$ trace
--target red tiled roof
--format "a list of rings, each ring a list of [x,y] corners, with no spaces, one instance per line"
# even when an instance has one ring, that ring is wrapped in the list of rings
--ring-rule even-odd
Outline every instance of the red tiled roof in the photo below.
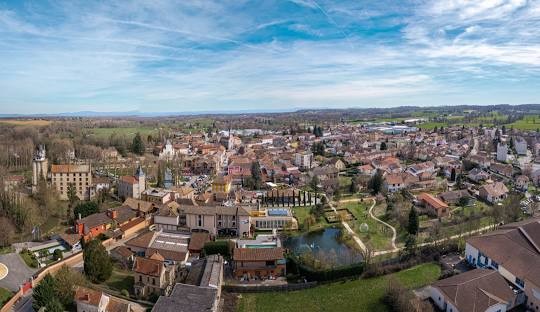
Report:
[[[418,199],[427,203],[431,206],[438,210],[440,209],[447,208],[448,208],[448,205],[438,198],[435,197],[428,193],[420,193],[422,194],[418,195]]]

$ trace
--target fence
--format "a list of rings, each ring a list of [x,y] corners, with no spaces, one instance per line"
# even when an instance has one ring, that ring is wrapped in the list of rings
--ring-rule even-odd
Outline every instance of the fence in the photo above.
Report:
[[[79,263],[83,261],[83,253],[84,252],[80,251],[76,253],[40,270],[34,274],[33,278],[30,285],[24,284],[20,287],[19,291],[15,293],[13,297],[1,307],[0,312],[6,312],[10,311],[17,301],[31,288],[36,287],[39,282],[48,274],[53,274],[57,272],[61,267],[65,265],[70,266]],[[111,246],[115,241],[111,238],[101,242],[106,247]]]
[[[311,288],[317,286],[317,282],[313,281],[313,282],[276,285],[223,285],[222,289],[227,292],[240,293],[248,293],[271,292],[285,292],[290,291],[301,290]]]

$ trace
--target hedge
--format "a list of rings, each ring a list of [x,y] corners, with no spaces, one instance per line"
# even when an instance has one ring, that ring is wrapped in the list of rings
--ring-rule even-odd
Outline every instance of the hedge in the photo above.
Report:
[[[331,269],[323,270],[316,270],[297,262],[295,258],[289,257],[287,263],[287,272],[290,273],[296,272],[298,274],[304,277],[309,281],[330,281],[344,278],[349,277],[360,276],[363,271],[363,264],[361,263],[352,264],[347,266],[343,266]]]

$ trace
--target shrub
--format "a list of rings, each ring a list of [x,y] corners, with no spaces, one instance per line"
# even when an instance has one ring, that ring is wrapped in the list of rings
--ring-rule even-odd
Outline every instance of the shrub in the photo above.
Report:
[[[37,268],[39,265],[39,263],[37,259],[34,254],[30,251],[26,249],[23,249],[20,254],[22,258],[29,267],[33,268]]]
[[[230,257],[230,244],[228,240],[226,241],[223,240],[221,241],[208,242],[204,245],[203,250],[204,255],[220,254],[221,255],[225,257]]]
[[[55,261],[63,259],[63,254],[61,250],[59,249],[55,249],[53,253],[53,258]]]
[[[122,289],[121,292],[122,295],[126,297],[129,297],[130,296],[128,290],[124,289]]]

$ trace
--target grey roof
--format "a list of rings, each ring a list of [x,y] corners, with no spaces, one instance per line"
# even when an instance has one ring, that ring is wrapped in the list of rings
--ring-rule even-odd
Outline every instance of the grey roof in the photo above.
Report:
[[[203,312],[212,311],[215,309],[214,305],[217,294],[217,289],[183,284],[176,284],[170,296],[169,297],[161,296],[153,307],[152,312]]]

